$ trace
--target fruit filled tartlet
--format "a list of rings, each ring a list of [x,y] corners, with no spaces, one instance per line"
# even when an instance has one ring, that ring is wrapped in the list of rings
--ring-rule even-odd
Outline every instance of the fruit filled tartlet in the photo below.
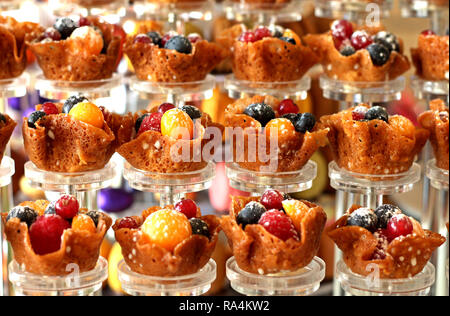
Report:
[[[421,128],[416,128],[410,120],[400,115],[389,115],[384,107],[378,106],[371,107],[363,104],[332,115],[323,116],[320,120],[320,127],[329,129],[328,137],[334,160],[339,167],[349,171],[363,174],[378,175],[399,174],[409,170],[417,155],[422,150],[429,136],[429,132]]]
[[[127,133],[131,130],[132,120],[131,116],[122,117],[116,114],[110,113],[102,107],[98,107],[82,96],[76,95],[66,100],[64,104],[47,102],[36,106],[36,110],[23,120],[22,129],[25,149],[30,159],[39,169],[57,172],[78,172],[101,169],[107,164],[122,139],[129,139]]]
[[[372,28],[364,27],[358,28],[353,24],[345,20],[338,20],[333,23],[330,31],[324,34],[311,34],[304,37],[303,39],[308,46],[317,54],[323,67],[325,74],[331,79],[356,82],[376,82],[396,79],[410,68],[410,63],[407,57],[403,53],[403,42],[393,34],[378,28]]]
[[[0,163],[2,161],[6,146],[10,139],[14,129],[17,124],[14,120],[11,119],[8,115],[0,113]]]
[[[25,69],[27,64],[26,48],[25,41],[25,36],[30,33],[42,31],[41,27],[37,24],[29,22],[20,23],[13,18],[0,16],[0,80],[17,77],[21,75]]]
[[[368,264],[376,264],[379,269],[381,279],[388,279],[409,278],[421,272],[431,257],[433,251],[445,242],[445,238],[436,233],[423,229],[418,221],[403,214],[398,207],[385,203],[374,210],[355,205],[331,227],[327,231],[328,235],[343,252],[343,259],[347,266],[356,274],[365,275],[372,273],[373,269],[368,269]]]
[[[253,30],[247,30],[244,25],[235,25],[230,29],[226,30],[219,36],[218,41],[222,46],[229,48],[232,54],[232,66],[234,75],[236,79],[256,82],[287,82],[301,79],[304,75],[317,61],[315,54],[311,49],[303,45],[298,35],[289,29],[284,29],[278,26],[270,27],[259,27]]]
[[[230,215],[222,217],[221,226],[227,237],[237,264],[241,269],[251,273],[264,274],[296,271],[308,265],[313,259],[319,248],[321,235],[328,217],[321,207],[307,201],[291,199],[288,195],[272,189],[265,191],[261,197],[243,197],[233,196]]]
[[[113,222],[109,216],[101,212],[79,208],[78,202],[75,197],[68,195],[63,195],[56,201],[52,202],[41,200],[24,202],[7,212],[2,214],[2,220],[5,227],[5,234],[13,249],[14,259],[24,271],[35,274],[52,276],[67,275],[72,269],[65,270],[69,264],[77,264],[81,273],[94,269],[99,258],[101,245],[104,237]]]
[[[227,57],[227,52],[217,44],[209,42],[197,34],[191,34],[187,37],[171,32],[164,35],[156,31],[149,30],[148,32],[128,36],[124,49],[134,68],[138,79],[143,80],[157,82],[189,82],[202,80],[223,60]]]
[[[213,123],[209,115],[202,112],[194,106],[187,105],[177,108],[172,104],[164,103],[148,112],[139,112],[134,115],[134,128],[130,129],[132,135],[130,140],[117,148],[117,152],[121,155],[135,168],[147,171],[161,173],[179,173],[199,170],[205,168],[208,162],[203,151],[204,146],[211,142],[221,144],[223,126]],[[205,133],[207,129],[212,133]]]
[[[417,48],[412,48],[411,51],[412,61],[416,68],[416,73],[421,79],[436,81],[445,80],[449,81],[449,38],[448,34],[445,36],[439,36],[430,30],[426,30],[419,35]]]
[[[326,145],[328,130],[317,130],[315,117],[310,113],[299,113],[299,108],[290,98],[282,101],[270,96],[255,96],[251,98],[243,98],[229,105],[225,110],[226,140],[232,144],[233,156],[233,161],[245,169],[259,171],[269,168],[271,172],[283,172],[300,170],[308,161],[318,148]]]
[[[35,32],[32,39],[27,37],[27,45],[37,58],[38,63],[43,72],[45,78],[54,80],[77,81],[87,81],[105,79],[110,78],[115,70],[121,58],[122,44],[126,35],[119,26],[107,23],[101,19],[96,17],[81,17],[75,21],[68,17],[58,19],[52,27],[38,33]]]
[[[170,205],[163,208],[156,206],[143,211],[141,216],[135,216],[118,219],[113,226],[116,240],[120,244],[125,262],[133,272],[154,276],[181,276],[198,272],[210,259],[216,245],[220,229],[218,217],[211,215],[201,216],[200,210],[193,200],[184,199],[174,205]]]
[[[437,167],[444,169],[449,170],[449,109],[442,100],[438,99],[431,101],[430,110],[423,113],[418,117],[419,122],[421,126],[430,132],[430,141],[433,149]]]

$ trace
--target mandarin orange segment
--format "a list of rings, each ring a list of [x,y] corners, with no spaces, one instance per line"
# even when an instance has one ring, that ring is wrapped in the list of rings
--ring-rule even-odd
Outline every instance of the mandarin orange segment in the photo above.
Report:
[[[82,102],[77,104],[70,110],[69,115],[78,120],[94,126],[98,128],[103,128],[104,122],[104,117],[102,112],[99,107],[94,104],[90,102]]]
[[[101,53],[104,44],[102,36],[92,27],[88,26],[83,26],[75,29],[72,33],[70,37],[70,41],[72,49],[83,54],[92,55],[98,55]]]
[[[267,123],[266,127],[265,128],[266,136],[275,135],[282,136],[286,136],[288,135],[296,132],[294,126],[290,120],[285,118],[276,118],[278,119],[273,119]]]
[[[171,137],[177,139],[183,139],[188,140],[192,139],[194,126],[193,122],[189,115],[183,111],[179,109],[172,109],[165,112],[161,120],[161,131],[162,135]]]
[[[295,40],[297,45],[300,45],[302,42],[300,38],[293,30],[289,29],[285,29],[284,34],[283,32],[283,37],[287,37],[292,38]]]
[[[301,221],[306,214],[309,210],[309,207],[300,201],[298,200],[290,199],[292,200],[286,200],[282,202],[283,208],[288,216],[291,218],[297,231],[300,231],[300,227]]]
[[[72,223],[72,229],[76,231],[87,231],[92,233],[96,233],[96,227],[94,222],[91,218],[90,216],[83,214],[78,214],[73,218]]]
[[[149,215],[142,226],[142,232],[147,235],[151,242],[160,246],[171,252],[180,243],[192,235],[192,231],[191,226],[186,216],[179,212],[169,209],[163,209]]]

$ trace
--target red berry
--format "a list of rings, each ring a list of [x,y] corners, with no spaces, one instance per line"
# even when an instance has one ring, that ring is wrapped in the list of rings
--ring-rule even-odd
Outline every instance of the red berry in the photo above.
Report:
[[[193,44],[201,40],[202,39],[200,35],[196,33],[191,33],[193,34],[189,34],[187,38],[188,38],[189,41]]]
[[[134,40],[134,43],[139,43],[150,44],[152,43],[152,39],[148,36],[145,34],[140,34],[136,36]]]
[[[80,27],[85,26],[92,26],[92,24],[89,19],[88,19],[85,17],[80,16],[78,23],[79,28]]]
[[[159,106],[157,111],[160,113],[164,113],[163,114],[167,111],[176,107],[173,104],[169,103],[164,103]]]
[[[68,195],[63,195],[56,201],[55,206],[55,213],[65,219],[70,219],[77,215],[77,214],[79,210],[79,204],[77,200],[74,196]]]
[[[71,225],[67,221],[60,216],[55,214],[47,214],[49,215],[39,216],[35,222],[31,225],[29,233],[31,245],[35,253],[39,255],[43,255],[54,252],[60,249],[61,243],[61,238],[65,229],[69,229]]]
[[[406,236],[412,233],[413,231],[413,225],[410,219],[406,215],[402,214],[395,214],[389,221],[385,230],[385,233],[388,240],[390,242],[396,238],[402,236]]]
[[[264,227],[268,232],[275,236],[284,241],[288,240],[289,238],[293,238],[298,241],[299,238],[292,221],[287,215],[282,212],[278,210],[270,210],[264,213],[263,213],[258,223]]]
[[[157,112],[153,113],[152,113],[144,118],[140,127],[139,130],[138,134],[140,134],[146,131],[151,130],[159,132],[161,132],[161,119],[163,115],[163,113]]]
[[[59,41],[61,39],[61,35],[55,28],[51,27],[49,28],[47,28],[44,32],[44,38],[49,38],[55,41]]]
[[[349,22],[345,20],[338,20],[334,21],[331,27],[331,30],[333,38],[336,39],[343,41],[344,39],[348,39],[352,36],[353,32],[353,25]]]
[[[130,229],[135,229],[139,227],[137,223],[134,218],[130,217],[125,217],[121,219],[118,225],[118,227],[117,229],[127,228]]]
[[[386,252],[388,245],[388,239],[386,235],[386,230],[384,229],[378,229],[374,234],[378,241],[376,249],[373,254],[372,256],[372,260],[384,260],[386,257]]]
[[[437,34],[433,31],[428,29],[429,30],[425,30],[421,32],[421,35],[429,36],[431,35],[435,35]]]
[[[184,199],[176,203],[174,207],[176,211],[178,211],[184,214],[188,219],[196,217],[198,208],[196,204],[193,200],[189,199]]]
[[[254,31],[254,35],[256,39],[256,41],[261,40],[264,38],[268,37],[272,37],[272,34],[268,28],[264,27],[259,27]]]
[[[161,45],[160,43],[161,47],[163,47],[164,48],[166,43],[173,37],[173,34],[170,33],[165,35],[161,38]]]
[[[294,102],[294,101],[290,99],[286,99],[282,101],[281,102],[278,107],[278,112],[280,116],[291,113],[297,114],[299,112],[299,108],[298,107]]]
[[[272,209],[280,210],[283,209],[282,202],[284,199],[283,194],[277,190],[271,189],[269,189],[265,191],[261,197],[260,202],[267,210]]]
[[[47,115],[54,114],[59,114],[59,111],[55,104],[50,102],[47,102],[43,104],[41,110],[45,112]]]
[[[358,120],[363,120],[368,109],[366,107],[362,106],[357,106],[352,112],[352,119],[355,120],[360,121]]]
[[[244,42],[253,42],[257,41],[257,39],[254,33],[250,31],[245,31],[247,32],[242,33],[240,37],[239,36],[239,41]]]
[[[357,31],[355,32],[354,32],[350,39],[351,41],[352,46],[357,50],[363,49],[367,47],[371,44],[373,43],[373,42],[370,36],[364,31]]]

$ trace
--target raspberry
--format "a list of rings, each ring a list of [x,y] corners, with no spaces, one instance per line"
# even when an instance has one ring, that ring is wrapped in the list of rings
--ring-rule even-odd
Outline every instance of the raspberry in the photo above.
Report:
[[[47,102],[43,104],[41,110],[45,112],[47,115],[54,114],[59,114],[59,111],[55,104],[50,102]]]
[[[358,50],[363,49],[367,47],[371,44],[373,43],[373,42],[369,35],[364,31],[355,31],[351,37],[351,43],[355,50]]]
[[[248,43],[251,42],[256,42],[257,40],[257,39],[254,33],[250,31],[245,31],[247,32],[242,33],[240,37],[239,36],[239,41]]]
[[[268,189],[262,194],[260,202],[265,208],[269,210],[272,209],[281,210],[283,207],[282,202],[284,199],[283,194],[277,190],[272,189]]]
[[[287,215],[280,211],[276,210],[269,210],[262,215],[258,223],[264,227],[268,232],[282,240],[285,241],[292,238],[298,241],[299,238],[292,221]]]
[[[163,115],[163,113],[155,112],[156,113],[152,113],[144,118],[140,127],[139,130],[138,134],[140,134],[149,130],[158,131],[156,132],[161,132],[161,119]]]
[[[425,30],[421,32],[421,35],[428,36],[432,35],[436,35],[436,33],[434,31],[430,30]]]
[[[352,119],[357,121],[364,120],[365,116],[366,113],[368,109],[366,107],[362,106],[356,106],[352,112]]]
[[[149,44],[153,43],[152,39],[148,36],[145,34],[139,34],[135,37],[134,42],[135,43],[140,43]]]
[[[184,199],[175,204],[174,209],[179,212],[184,214],[188,219],[195,218],[197,213],[197,206],[195,202],[193,200],[189,199]]]
[[[349,22],[345,20],[336,20],[338,21],[334,21],[331,27],[331,29],[332,35],[334,39],[342,40],[350,38],[353,33],[353,25]]]
[[[44,38],[49,38],[55,41],[59,41],[61,39],[61,35],[55,28],[51,27],[48,27],[44,32]]]
[[[173,104],[169,103],[164,103],[159,106],[157,111],[160,113],[164,114],[167,111],[171,109],[173,109],[176,107]]]
[[[266,37],[272,37],[271,31],[268,28],[264,27],[258,27],[254,32],[254,36],[255,34],[256,41],[261,40]]]
[[[118,227],[117,229],[127,228],[130,229],[135,229],[139,227],[137,223],[134,218],[130,217],[123,217],[125,218],[121,219],[118,225]]]
[[[293,113],[295,114],[299,112],[298,106],[295,104],[293,100],[289,99],[284,99],[286,100],[281,101],[278,107],[278,111],[280,116],[291,113]]]
[[[193,44],[201,40],[202,38],[199,34],[195,33],[190,33],[192,34],[189,34],[187,38],[188,38],[189,41]]]
[[[78,25],[79,27],[86,26],[92,26],[92,24],[90,20],[85,17],[81,16],[80,17],[78,21]]]
[[[164,48],[166,43],[175,35],[173,33],[169,33],[165,35],[161,38],[160,45],[160,47]]]
[[[56,214],[66,219],[70,219],[77,215],[79,208],[79,204],[77,200],[74,196],[68,195],[63,195],[56,201],[55,206],[55,210]]]
[[[388,239],[386,236],[386,233],[384,229],[378,229],[374,234],[374,235],[378,242],[375,250],[372,256],[372,260],[384,260],[386,257],[386,250],[389,244]]]
[[[402,236],[406,236],[412,233],[413,231],[413,226],[411,220],[406,215],[402,214],[395,214],[389,221],[387,225],[387,227],[385,231],[389,242],[390,242],[396,238]]]
[[[39,255],[42,255],[54,252],[60,249],[61,243],[61,238],[65,229],[70,229],[70,224],[64,219],[61,216],[49,214],[49,215],[40,216],[31,226],[29,233],[30,239],[31,244],[35,253]]]

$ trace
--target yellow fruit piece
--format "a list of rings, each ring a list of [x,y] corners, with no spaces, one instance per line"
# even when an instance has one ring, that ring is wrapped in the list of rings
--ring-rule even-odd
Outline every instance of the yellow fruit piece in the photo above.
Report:
[[[142,226],[141,230],[149,237],[150,241],[170,251],[171,251],[180,243],[191,236],[192,232],[190,223],[185,215],[177,211],[169,209],[163,209],[149,215]]]
[[[317,176],[313,181],[311,189],[304,191],[296,193],[290,193],[290,196],[297,199],[311,200],[321,195],[323,191],[327,188],[329,182],[328,173],[328,162],[324,156],[319,150],[312,155],[311,160],[317,163]]]
[[[283,37],[287,37],[292,38],[295,40],[297,45],[299,45],[301,44],[301,40],[300,38],[293,30],[289,29],[285,29],[284,34],[283,32]]]
[[[116,293],[118,293],[122,292],[121,284],[118,277],[118,272],[117,270],[118,264],[123,258],[122,252],[121,249],[120,244],[116,242],[117,243],[114,243],[109,254],[108,259],[108,284],[112,291]]]
[[[70,42],[72,49],[86,55],[99,55],[102,50],[104,45],[102,36],[93,28],[89,26],[83,26],[75,29],[72,33],[70,37]]]
[[[73,218],[72,223],[72,229],[76,231],[87,231],[92,233],[96,233],[96,227],[94,221],[88,215],[82,214],[78,214]]]
[[[192,139],[193,135],[193,127],[194,125],[192,120],[188,114],[179,109],[172,109],[164,113],[161,120],[161,131],[162,135],[171,137],[177,139],[183,139],[188,140]]]
[[[90,102],[82,102],[77,104],[70,110],[69,115],[78,120],[94,126],[98,128],[103,128],[104,123],[104,119],[103,114],[99,107],[94,104]]]
[[[299,200],[289,199],[291,200],[286,200],[282,202],[283,208],[288,216],[292,219],[294,226],[298,232],[299,230],[300,232],[300,224],[302,219],[309,210],[309,207],[300,201]]]
[[[278,118],[270,120],[267,124],[265,128],[266,136],[270,138],[270,134],[275,135],[282,136],[286,136],[290,134],[295,133],[295,128],[290,120],[285,118]]]

